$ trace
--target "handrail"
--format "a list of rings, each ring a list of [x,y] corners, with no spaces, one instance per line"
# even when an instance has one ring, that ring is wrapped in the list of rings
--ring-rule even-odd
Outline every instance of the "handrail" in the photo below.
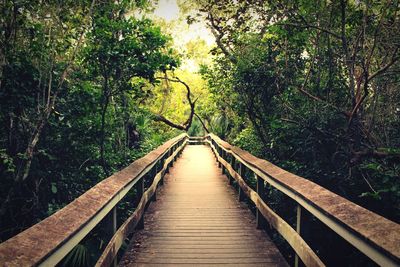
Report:
[[[116,206],[134,185],[139,184],[142,189],[142,197],[135,213],[140,218],[143,213],[144,206],[147,202],[154,194],[157,185],[166,171],[168,167],[186,144],[188,137],[186,134],[181,134],[165,143],[145,156],[135,161],[127,167],[97,184],[65,207],[54,214],[17,235],[0,244],[0,263],[4,266],[54,266],[60,261],[108,214],[114,210],[114,229],[116,222],[115,218]],[[154,166],[163,159],[165,159],[162,171],[156,175],[152,185],[146,192],[143,192],[143,180],[146,174],[153,170]],[[123,226],[128,224],[124,222]]]
[[[131,216],[126,220],[116,232],[109,242],[96,264],[96,266],[111,266],[114,261],[116,256],[124,241],[133,230],[140,224],[141,224],[139,228],[143,229],[143,215],[145,211],[145,208],[150,199],[154,197],[157,189],[158,184],[161,182],[163,177],[168,169],[169,165],[175,160],[177,155],[182,152],[182,150],[188,141],[189,140],[185,140],[164,162],[163,167],[159,170],[155,170],[156,174],[150,187],[143,193],[137,206],[135,210]],[[143,178],[142,182],[139,186],[141,187],[140,191],[143,192],[144,190]]]
[[[357,205],[350,201],[306,179],[291,173],[265,160],[256,157],[247,152],[229,144],[212,133],[204,137],[206,142],[210,145],[217,159],[220,163],[238,183],[242,191],[253,201],[257,208],[257,218],[261,215],[286,239],[306,266],[322,266],[323,264],[300,236],[300,225],[301,209],[305,209],[363,253],[381,266],[400,266],[400,225]],[[281,218],[270,209],[260,196],[260,192],[256,192],[249,187],[241,176],[242,164],[252,171],[257,179],[257,185],[266,182],[298,203],[296,232]],[[228,153],[240,164],[238,172],[234,171],[233,162],[226,162]]]

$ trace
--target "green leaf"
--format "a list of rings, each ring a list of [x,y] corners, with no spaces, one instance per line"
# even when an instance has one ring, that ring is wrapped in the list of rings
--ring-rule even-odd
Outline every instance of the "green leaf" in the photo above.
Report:
[[[52,183],[51,185],[51,189],[52,193],[56,194],[57,192],[58,191],[55,183]]]

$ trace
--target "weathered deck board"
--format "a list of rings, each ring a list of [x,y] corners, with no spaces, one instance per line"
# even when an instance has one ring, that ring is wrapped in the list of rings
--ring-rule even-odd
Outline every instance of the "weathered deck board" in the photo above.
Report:
[[[140,231],[135,235],[130,247],[120,262],[120,266],[178,266],[221,266],[288,266],[275,246],[264,232],[256,229],[254,217],[243,203],[239,203],[233,189],[227,184],[227,179],[218,168],[210,148],[200,145],[188,145],[182,155],[171,169],[170,174],[166,175],[164,185],[157,195],[157,201],[151,204],[145,216],[145,229]]]

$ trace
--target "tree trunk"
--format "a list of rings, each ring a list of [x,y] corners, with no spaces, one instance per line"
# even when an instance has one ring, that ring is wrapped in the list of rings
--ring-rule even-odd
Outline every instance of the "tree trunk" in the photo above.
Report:
[[[109,101],[109,100],[108,77],[106,76],[104,80],[103,89],[103,97],[101,115],[101,120],[100,141],[100,160],[103,171],[107,174],[105,175],[109,175],[107,164],[105,157],[105,133],[106,115],[108,107]]]

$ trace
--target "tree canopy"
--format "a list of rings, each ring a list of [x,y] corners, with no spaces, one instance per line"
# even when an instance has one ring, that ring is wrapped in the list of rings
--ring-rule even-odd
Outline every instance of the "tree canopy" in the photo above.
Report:
[[[5,240],[57,211],[100,181],[182,131],[199,137],[210,131],[257,156],[313,181],[389,219],[400,222],[400,12],[399,1],[355,0],[326,1],[192,0],[177,0],[179,17],[166,20],[153,15],[157,4],[152,1],[99,1],[95,0],[65,1],[7,1],[0,2],[0,204],[0,242]],[[271,193],[274,208],[289,209],[278,204],[279,197]]]

